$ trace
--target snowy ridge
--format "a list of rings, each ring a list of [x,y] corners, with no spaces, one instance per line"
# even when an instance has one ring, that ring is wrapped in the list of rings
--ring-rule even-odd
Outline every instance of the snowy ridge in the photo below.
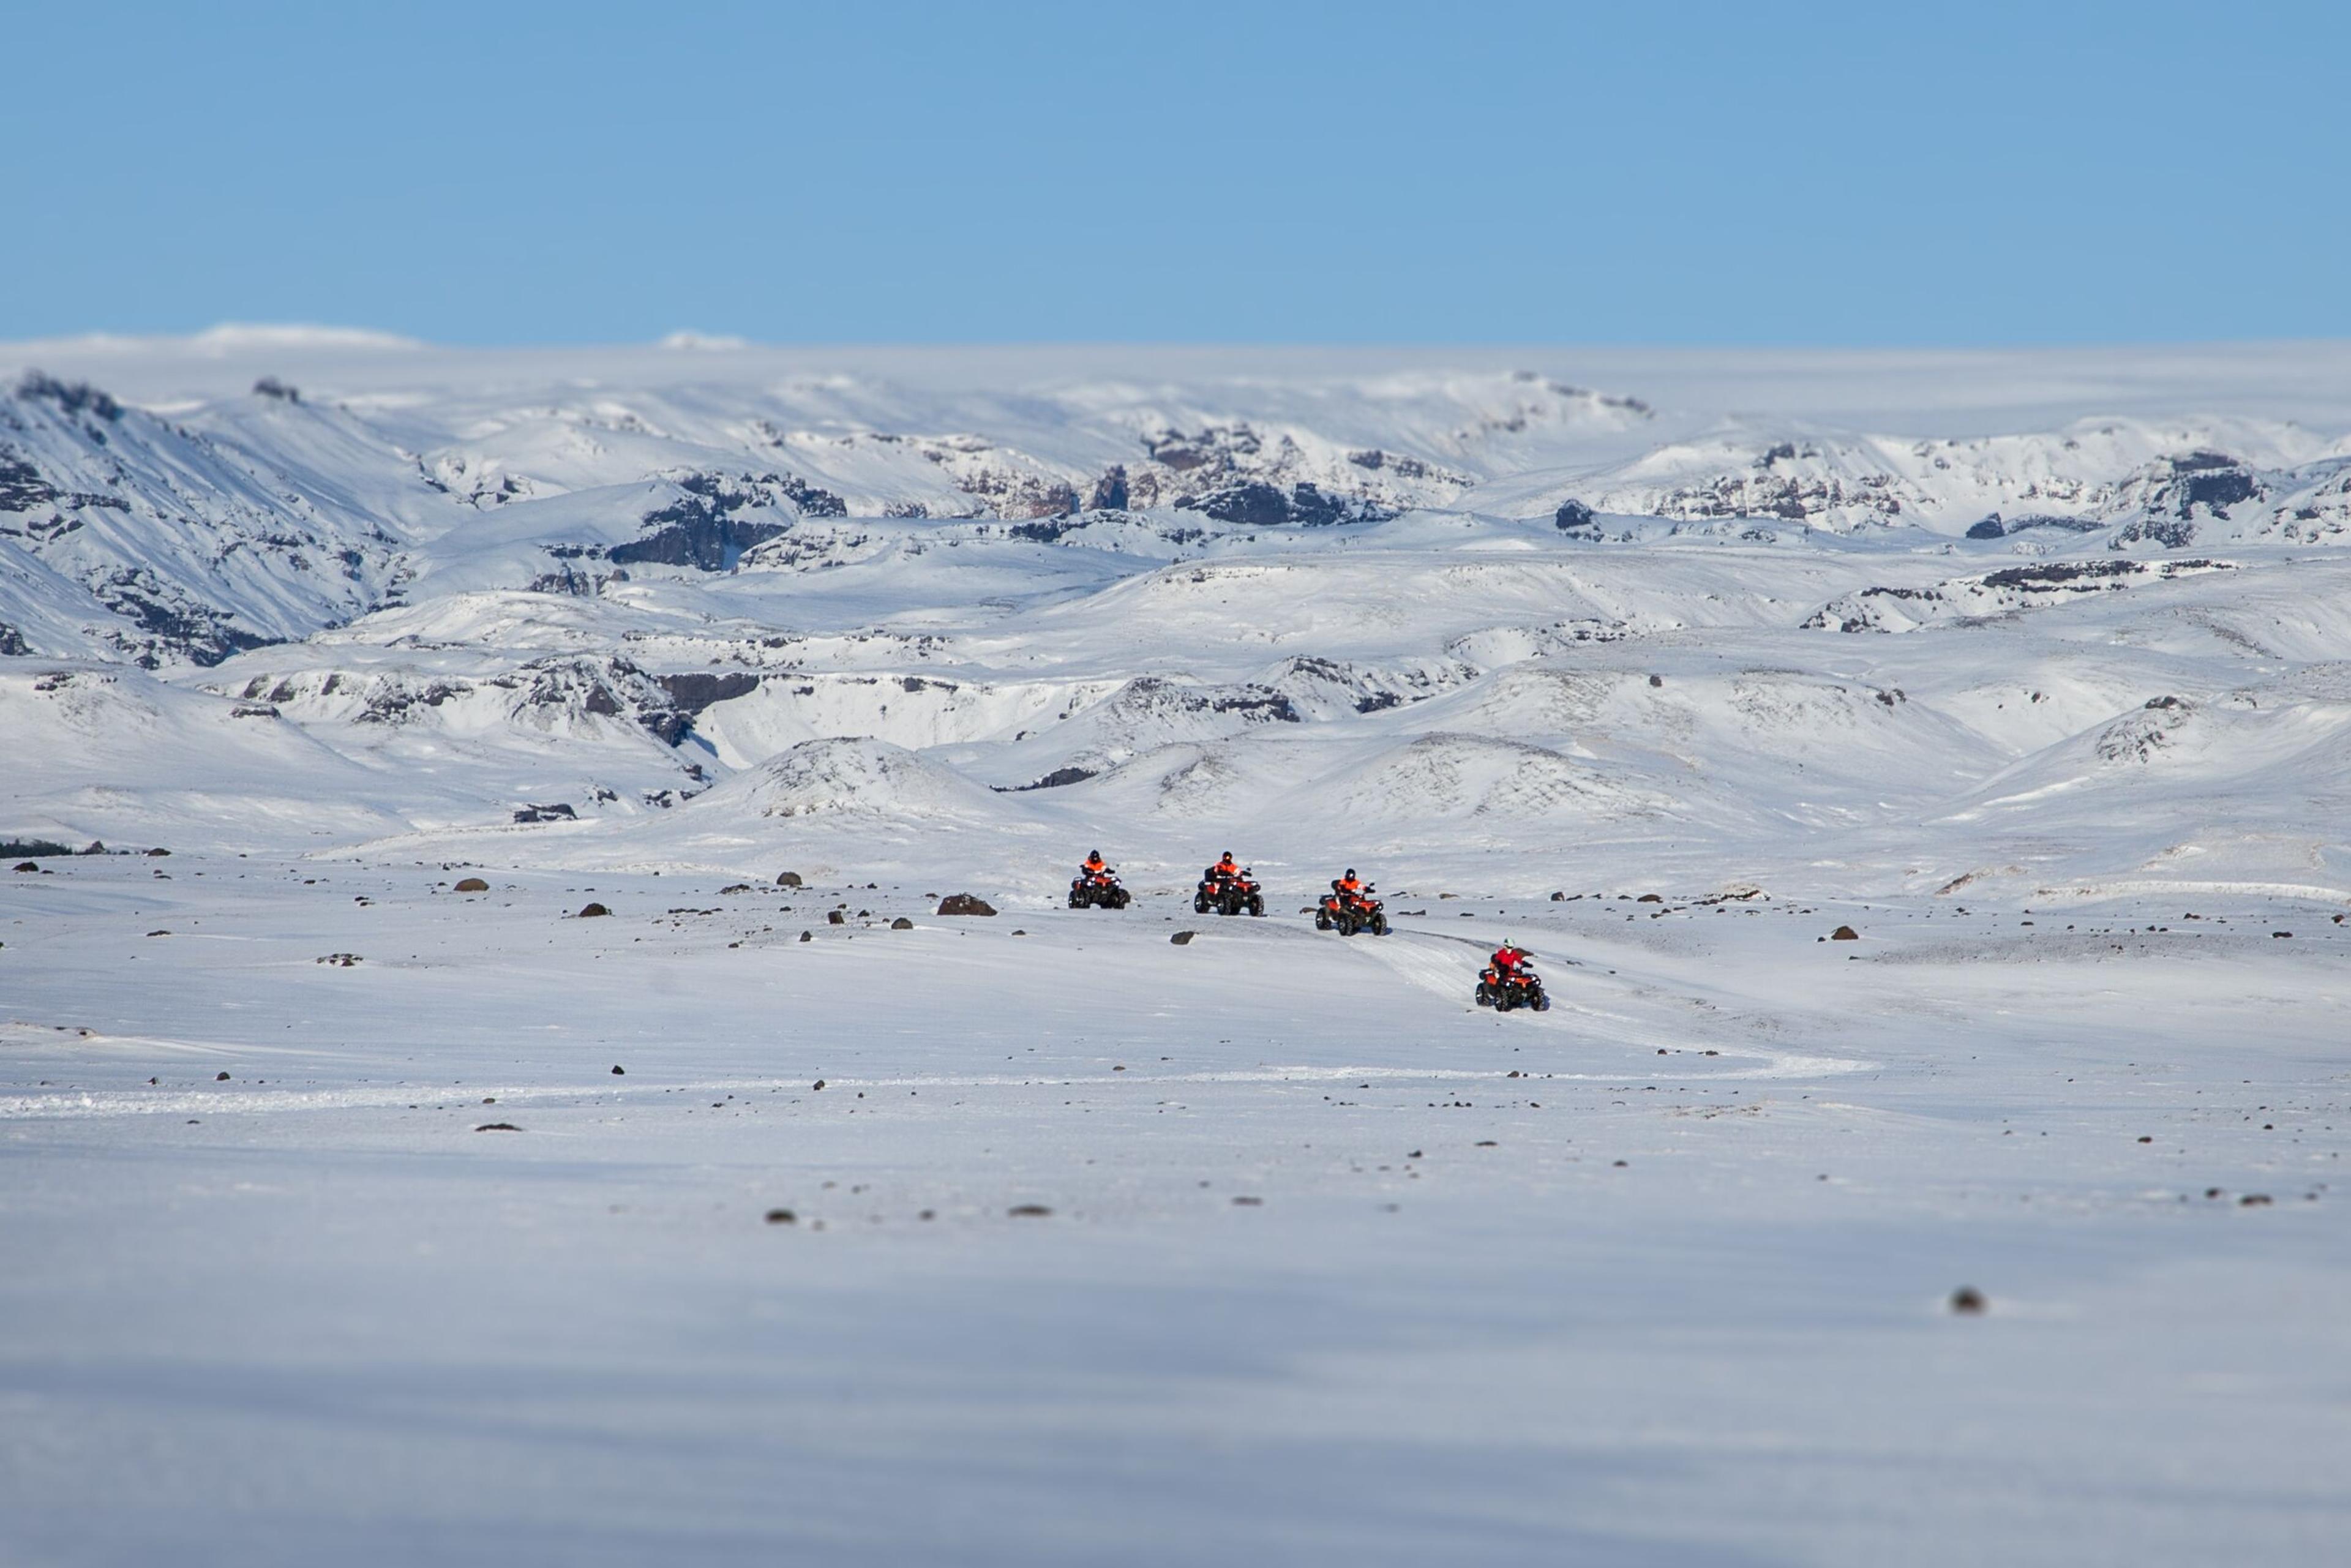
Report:
[[[1757,364],[1726,361],[1719,403],[1688,364],[1621,359],[1572,373],[1498,364],[1135,358],[843,355],[837,365],[699,340],[584,359],[480,356],[361,338],[234,330],[190,343],[48,343],[0,396],[0,727],[33,761],[10,779],[8,831],[228,842],[246,816],[216,806],[266,775],[283,810],[319,801],[319,841],[538,832],[569,863],[732,862],[803,828],[914,863],[947,836],[1001,831],[1013,856],[1040,838],[1127,839],[1131,863],[1175,878],[1221,838],[1302,867],[1353,826],[1391,853],[1497,856],[1497,874],[1548,879],[1529,854],[1790,875],[1835,840],[1836,878],[1907,886],[1995,865],[2134,872],[2238,846],[2280,882],[2335,886],[2336,859],[2273,828],[2341,794],[2328,665],[2351,633],[2335,546],[2351,522],[2351,358],[2258,350],[2201,364],[2216,398],[2043,394],[2029,362],[1986,361],[1976,402],[1949,412],[1950,364],[1910,383],[1870,369],[1881,418],[1856,425],[1820,375],[1760,397]],[[2009,841],[2021,812],[2057,837],[2025,854]],[[2246,391],[2273,363],[2292,401]]]

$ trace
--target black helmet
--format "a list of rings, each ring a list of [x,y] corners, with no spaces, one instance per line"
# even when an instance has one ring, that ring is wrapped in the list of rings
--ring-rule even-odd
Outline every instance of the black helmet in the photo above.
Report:
[[[1090,852],[1089,859],[1099,860],[1102,858],[1099,850],[1097,849]]]
[[[1344,872],[1344,875],[1349,878],[1353,878],[1356,876],[1356,872],[1354,868],[1350,867]]]
[[[1233,852],[1228,849],[1222,852],[1221,859],[1230,860],[1234,858]]]

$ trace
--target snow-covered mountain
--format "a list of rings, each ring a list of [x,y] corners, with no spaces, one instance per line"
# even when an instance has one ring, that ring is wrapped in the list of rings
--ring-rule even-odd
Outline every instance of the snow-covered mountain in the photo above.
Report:
[[[2341,793],[2335,668],[2350,630],[2351,350],[2324,346],[2183,353],[1823,358],[1043,351],[789,353],[690,343],[651,350],[498,355],[371,339],[246,333],[175,342],[78,341],[0,349],[0,730],[14,755],[4,829],[78,838],[237,837],[256,786],[325,837],[534,832],[579,862],[753,858],[779,831],[897,839],[993,827],[1015,845],[1123,836],[1130,862],[1182,869],[1216,836],[1306,863],[1339,828],[1402,856],[1438,844],[1545,860],[1555,851],[1807,863],[1825,834],[1862,854],[1851,875],[1920,883],[2056,861],[2072,874],[2131,875],[2193,834],[2252,834],[2273,862],[2345,872],[2317,818]],[[2010,852],[2006,836],[2124,809],[2145,828]],[[2228,762],[2251,748],[2270,759],[2261,797]]]

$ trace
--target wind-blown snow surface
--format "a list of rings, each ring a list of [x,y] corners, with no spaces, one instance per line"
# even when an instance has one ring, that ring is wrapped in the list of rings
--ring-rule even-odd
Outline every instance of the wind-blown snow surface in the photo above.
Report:
[[[2351,897],[2351,351],[2336,346],[2002,356],[781,352],[699,344],[602,353],[464,353],[363,336],[246,330],[0,350],[0,835],[172,853],[54,856],[0,874],[0,1556],[12,1562],[2336,1563],[2351,1552],[2351,1236],[2340,1217]],[[1468,1005],[1479,957],[1504,934],[1540,955],[1559,1005],[1500,1019]],[[1347,863],[1387,891],[1395,936],[1318,936],[1298,910]],[[1229,846],[1272,894],[1263,921],[1193,916],[1191,877]],[[1099,846],[1140,895],[1123,915],[1058,910],[1069,868]],[[1003,913],[939,918],[937,896],[968,890]]]

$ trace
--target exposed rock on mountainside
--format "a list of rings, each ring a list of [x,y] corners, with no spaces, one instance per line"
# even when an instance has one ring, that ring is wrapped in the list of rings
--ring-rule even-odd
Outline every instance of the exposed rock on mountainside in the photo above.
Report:
[[[609,548],[604,556],[616,564],[643,563],[695,567],[705,571],[724,570],[735,564],[742,552],[782,532],[787,523],[757,515],[777,506],[783,482],[772,474],[759,480],[741,480],[705,474],[689,474],[674,480],[686,494],[675,502],[643,515],[640,538]]]
[[[2172,559],[2157,561],[2097,560],[2011,568],[1923,588],[1872,586],[1826,604],[1801,624],[1806,630],[1832,629],[1846,632],[1909,631],[1931,623],[2010,613],[2063,601],[2083,594],[2120,591],[2137,585],[2235,569],[2234,563],[2206,559]]]

